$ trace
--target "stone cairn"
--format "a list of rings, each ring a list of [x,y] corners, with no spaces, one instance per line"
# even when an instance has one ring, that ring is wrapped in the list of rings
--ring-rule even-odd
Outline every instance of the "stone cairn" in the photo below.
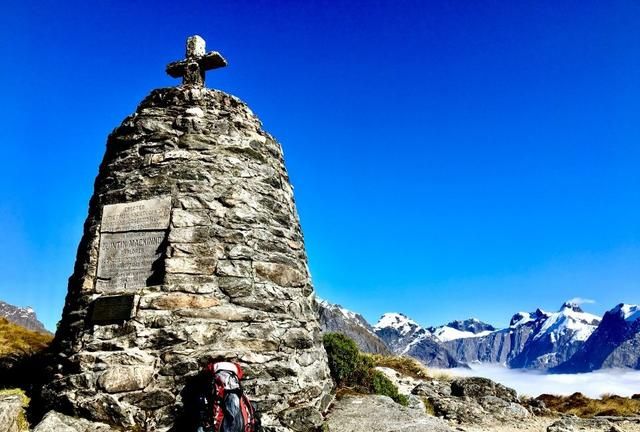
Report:
[[[262,129],[261,123],[245,104],[231,95],[204,87],[205,71],[227,65],[218,52],[205,53],[204,39],[196,36],[188,38],[186,60],[169,64],[166,73],[183,79],[182,86],[153,90],[136,111],[111,133],[97,179],[58,331],[53,346],[53,378],[42,393],[48,408],[129,430],[189,432],[189,428],[179,423],[188,409],[190,385],[208,360],[220,358],[238,361],[246,371],[245,390],[263,413],[263,426],[270,431],[303,431],[317,428],[328,403],[331,385],[299,221],[280,145]]]

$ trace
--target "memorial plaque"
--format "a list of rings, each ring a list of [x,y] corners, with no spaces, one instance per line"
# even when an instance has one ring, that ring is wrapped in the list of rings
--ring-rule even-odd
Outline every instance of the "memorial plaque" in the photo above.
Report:
[[[117,232],[132,231],[155,230],[164,230],[168,228],[169,224],[171,208],[171,197],[163,197],[148,200],[144,200],[130,203],[114,204],[104,206],[101,223],[101,232]]]
[[[142,232],[101,233],[100,248],[98,260],[97,288],[101,291],[130,291],[147,286],[147,281],[154,274],[153,264],[161,256],[162,252],[160,247],[165,237],[165,231],[140,231]]]
[[[134,305],[134,295],[125,295],[121,296],[101,297],[93,301],[90,317],[90,321],[95,324],[105,324],[121,322],[130,319],[132,316]]]
[[[152,279],[157,272],[154,264],[162,255],[161,247],[170,221],[171,203],[171,197],[163,197],[129,203],[108,205],[104,206],[102,216],[96,287],[97,292],[131,292],[150,285],[155,285]]]

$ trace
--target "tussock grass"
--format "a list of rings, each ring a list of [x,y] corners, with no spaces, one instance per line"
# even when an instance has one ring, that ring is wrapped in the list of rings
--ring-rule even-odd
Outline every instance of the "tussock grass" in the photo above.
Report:
[[[442,381],[450,381],[453,379],[451,375],[443,371],[429,369],[417,360],[410,357],[400,356],[391,356],[376,354],[364,354],[371,359],[376,367],[387,367],[393,369],[402,374],[417,379],[434,379]]]
[[[542,400],[549,409],[562,413],[571,414],[581,417],[608,416],[618,416],[627,417],[640,415],[640,400],[632,398],[627,398],[609,394],[602,395],[600,399],[592,399],[587,397],[581,393],[575,393],[570,396],[558,396],[546,394],[541,395],[537,399]]]
[[[52,335],[33,331],[12,323],[4,318],[0,318],[0,358],[12,354],[31,354],[40,351],[48,346],[53,337]]]
[[[432,402],[426,397],[422,397],[421,399],[424,405],[426,414],[430,416],[434,416],[436,415],[435,408]]]

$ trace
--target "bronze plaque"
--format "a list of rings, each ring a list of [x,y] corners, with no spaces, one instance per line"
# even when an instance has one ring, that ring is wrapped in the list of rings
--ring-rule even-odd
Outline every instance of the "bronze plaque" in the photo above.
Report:
[[[147,282],[154,273],[154,264],[162,254],[160,247],[165,237],[165,231],[143,231],[139,232],[107,233],[101,234],[96,287],[99,292],[130,291],[135,291],[140,288],[148,286]]]
[[[129,203],[113,204],[104,206],[103,211],[100,232],[108,232],[142,231],[145,230],[164,230],[168,228],[169,224],[171,208],[171,197],[162,197],[147,200],[143,200]]]
[[[100,242],[98,258],[97,276],[95,286],[97,292],[111,294],[126,292],[136,292],[141,288],[158,284],[160,275],[157,263],[162,254],[163,242],[170,222],[171,206],[171,197],[160,197],[152,199],[126,203],[105,205],[103,209],[100,232]]]
[[[131,318],[133,313],[134,305],[134,295],[124,295],[120,296],[100,297],[93,302],[90,317],[90,321],[94,324],[106,324],[122,322]]]

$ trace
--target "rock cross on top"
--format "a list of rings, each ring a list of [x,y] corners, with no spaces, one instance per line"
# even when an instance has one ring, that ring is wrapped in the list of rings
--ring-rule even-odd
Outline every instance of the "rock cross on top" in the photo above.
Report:
[[[184,60],[173,62],[167,65],[166,72],[173,78],[183,77],[182,85],[200,87],[204,86],[205,76],[206,71],[226,66],[227,62],[219,53],[214,51],[206,53],[205,46],[205,40],[201,37],[197,35],[188,37],[186,47],[186,57]]]

